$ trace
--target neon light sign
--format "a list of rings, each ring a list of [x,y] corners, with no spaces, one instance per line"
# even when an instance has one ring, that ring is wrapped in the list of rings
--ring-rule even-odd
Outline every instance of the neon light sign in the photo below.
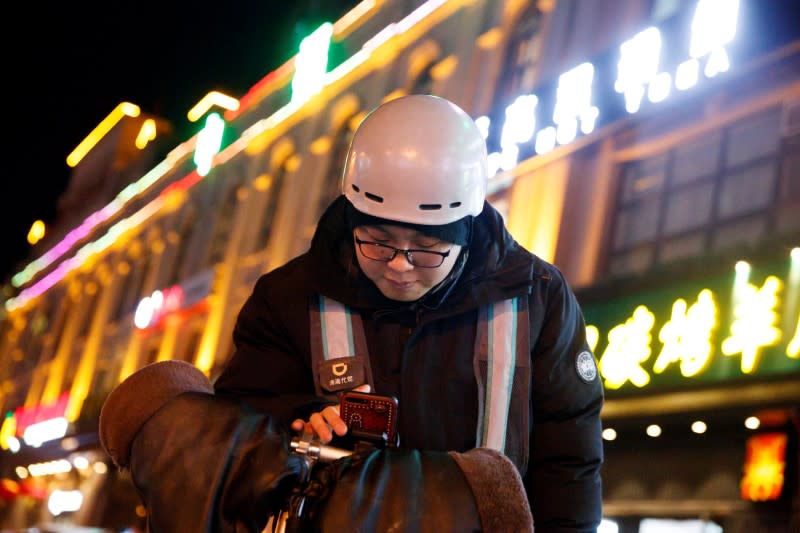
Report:
[[[612,301],[598,306],[584,305],[587,322],[587,343],[598,356],[600,373],[608,390],[639,388],[672,382],[685,382],[687,378],[701,381],[735,379],[748,375],[800,372],[800,358],[797,354],[800,333],[799,307],[790,296],[800,290],[800,285],[793,283],[786,285],[775,275],[766,275],[759,284],[737,276],[732,284],[717,290],[700,286],[673,300],[666,311],[662,296],[645,304],[638,298],[632,299],[623,307]]]
[[[668,100],[674,87],[682,92],[699,84],[701,66],[705,77],[711,79],[730,68],[730,60],[726,46],[733,42],[737,31],[739,8],[739,0],[698,0],[690,24],[690,40],[684,51],[686,59],[673,60],[670,64],[662,59],[671,56],[676,48],[674,42],[682,36],[674,27],[664,28],[648,27],[621,44],[611,57],[602,57],[590,62],[585,62],[560,75],[555,86],[542,86],[533,94],[519,96],[501,112],[494,114],[495,118],[503,120],[498,133],[487,126],[488,117],[478,117],[482,127],[488,129],[487,142],[490,146],[490,175],[513,168],[521,157],[550,152],[557,146],[571,144],[580,134],[587,135],[594,130],[601,116],[608,122],[615,120],[622,108],[630,114],[639,112],[646,98],[652,105]],[[604,95],[605,111],[592,102],[597,95]],[[550,123],[542,119],[549,108],[553,110]],[[616,73],[613,79],[606,72],[614,69]]]
[[[327,70],[328,54],[331,38],[333,34],[333,25],[327,21],[301,42],[298,53],[295,59],[295,72],[292,82],[292,102],[297,103],[304,102],[321,90],[325,83],[325,75]]]
[[[137,306],[134,316],[134,325],[139,329],[146,329],[156,326],[167,316],[174,313],[202,309],[211,290],[215,272],[213,268],[201,272],[182,283],[162,290],[156,290],[149,296],[142,299]]]
[[[0,428],[0,449],[18,449],[19,445],[18,437],[23,438],[26,444],[36,447],[47,441],[63,437],[68,430],[69,422],[65,417],[69,398],[69,392],[64,392],[52,403],[41,404],[31,407],[20,407],[13,412],[6,415]]]
[[[746,455],[743,478],[740,483],[741,497],[746,500],[753,501],[779,500],[783,489],[785,478],[787,435],[782,433],[766,433],[748,438],[746,446]]]
[[[155,290],[151,295],[142,299],[137,306],[134,316],[134,323],[137,328],[144,329],[157,325],[164,317],[170,313],[180,310],[184,304],[184,296],[182,288],[178,285],[162,290]]]
[[[200,176],[206,176],[210,170],[213,157],[220,151],[225,124],[220,115],[216,113],[210,113],[206,119],[204,129],[198,134],[197,143],[193,157],[194,162],[197,166],[197,171]]]

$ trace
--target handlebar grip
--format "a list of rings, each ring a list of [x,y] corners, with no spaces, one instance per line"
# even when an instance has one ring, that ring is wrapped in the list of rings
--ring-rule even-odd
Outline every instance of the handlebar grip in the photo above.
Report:
[[[294,437],[290,444],[291,451],[296,454],[304,456],[309,460],[314,461],[318,460],[327,463],[332,462],[347,456],[352,455],[352,451],[323,444],[318,440],[306,435],[299,437]]]

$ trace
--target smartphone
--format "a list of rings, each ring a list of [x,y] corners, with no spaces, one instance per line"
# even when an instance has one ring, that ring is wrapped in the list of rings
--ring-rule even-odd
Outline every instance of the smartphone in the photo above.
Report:
[[[364,440],[379,447],[393,447],[399,445],[399,438],[397,430],[397,423],[399,403],[396,397],[350,391],[342,394],[340,398],[340,416],[347,425],[349,440]]]

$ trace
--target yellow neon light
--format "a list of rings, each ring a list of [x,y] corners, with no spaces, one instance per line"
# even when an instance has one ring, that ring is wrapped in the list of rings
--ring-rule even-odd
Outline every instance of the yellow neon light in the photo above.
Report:
[[[596,326],[592,325],[586,325],[586,334],[587,342],[592,352],[594,352],[596,348],[599,341],[599,330]]]
[[[762,348],[773,345],[779,342],[782,335],[780,329],[775,326],[778,320],[778,315],[775,310],[779,301],[778,294],[782,287],[782,281],[774,276],[769,276],[760,289],[749,282],[743,289],[740,300],[734,308],[734,320],[730,328],[731,336],[725,339],[722,344],[722,353],[727,356],[741,354],[741,372],[748,374],[754,371],[759,353]]]
[[[650,358],[652,336],[650,332],[655,322],[655,316],[646,306],[640,305],[634,310],[633,314],[625,323],[612,328],[608,335],[609,343],[599,362],[599,366],[608,388],[616,390],[628,381],[641,388],[650,382],[650,374],[640,365]]]
[[[148,143],[156,138],[156,124],[154,119],[146,119],[136,137],[135,144],[138,149],[144,149]]]
[[[655,362],[652,370],[656,373],[662,373],[670,364],[680,362],[681,375],[688,377],[696,375],[704,369],[710,360],[712,349],[711,336],[717,325],[718,310],[711,291],[704,288],[698,295],[697,301],[687,308],[687,302],[683,299],[676,300],[673,305],[671,318],[661,329],[659,333],[659,340],[663,343],[663,347]]]
[[[455,12],[473,0],[429,0],[424,4],[398,23],[392,23],[370,40],[349,59],[327,74],[325,84],[331,94],[337,94],[346,80],[350,83],[389,63],[398,53]],[[268,117],[259,121],[247,130],[224,151],[226,161],[249,146],[258,142],[262,135],[269,131],[270,137],[262,141],[267,144],[273,137],[277,137],[302,118],[298,112],[301,106],[290,103]],[[158,165],[135,183],[128,186],[108,207],[113,207],[113,213],[117,213],[131,198],[132,191],[142,192],[166,175],[188,153],[194,151],[197,135],[191,139],[179,145]],[[267,94],[283,86],[293,71],[295,58],[292,58],[265,79],[266,83],[259,83],[251,101],[259,101]],[[39,293],[47,290],[61,279],[50,278],[45,288],[38,286],[35,292],[25,293],[5,301],[5,309],[10,312],[22,307]],[[20,281],[18,286],[29,280],[64,254],[58,254],[55,259],[44,256],[16,275],[25,277],[25,281]],[[358,123],[365,114],[361,113],[350,122]],[[127,104],[126,109],[132,106],[138,111],[138,107],[133,104]],[[75,267],[71,266],[60,271],[70,271]],[[344,32],[348,29],[340,26],[339,30]],[[383,0],[377,0],[375,5],[380,5]],[[107,235],[99,240],[106,242]]]
[[[375,0],[364,0],[362,1],[333,24],[333,34],[336,39],[342,39],[349,33],[358,27],[357,23],[360,23],[366,20],[368,15],[372,12],[379,6],[379,2]]]
[[[16,419],[14,416],[6,416],[3,421],[2,426],[0,426],[0,449],[8,450],[10,448],[9,443],[9,439],[13,438],[16,432],[16,426],[17,428]]]
[[[799,316],[795,332],[793,337],[790,341],[787,347],[786,353],[789,358],[795,359],[800,358],[800,316]]]
[[[137,117],[140,113],[140,108],[134,104],[127,102],[122,102],[104,119],[98,125],[68,156],[66,162],[71,167],[75,167],[96,144],[121,120],[126,116],[131,117]]]
[[[191,108],[187,114],[188,119],[193,123],[203,117],[212,106],[217,106],[230,111],[235,111],[239,109],[239,100],[217,91],[211,91],[204,96],[200,101]]]
[[[44,222],[40,220],[36,220],[32,225],[29,231],[27,236],[27,240],[29,244],[34,245],[45,236],[45,226]]]

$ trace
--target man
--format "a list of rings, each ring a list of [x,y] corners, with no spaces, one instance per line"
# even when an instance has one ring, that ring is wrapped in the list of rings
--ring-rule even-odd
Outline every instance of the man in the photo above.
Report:
[[[216,395],[234,397],[263,408],[296,431],[314,432],[324,443],[348,434],[335,398],[346,389],[367,390],[399,399],[399,444],[406,449],[464,452],[477,447],[498,449],[513,461],[523,479],[537,531],[584,531],[596,529],[601,517],[601,485],[599,473],[603,458],[600,417],[603,393],[595,362],[585,338],[585,326],[579,304],[558,269],[522,248],[508,233],[499,214],[485,201],[488,177],[485,141],[468,114],[447,100],[429,95],[411,95],[387,102],[370,113],[355,132],[345,166],[341,195],[322,216],[308,252],[260,278],[239,315],[234,333],[236,349],[215,384]]]

